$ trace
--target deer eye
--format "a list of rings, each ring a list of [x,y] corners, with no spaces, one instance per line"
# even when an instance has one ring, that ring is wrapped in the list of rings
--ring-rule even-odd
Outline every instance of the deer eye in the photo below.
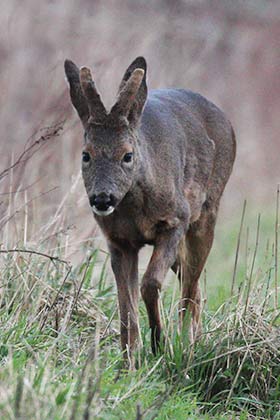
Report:
[[[130,163],[132,161],[133,157],[133,153],[126,153],[123,158],[123,162],[128,163]]]
[[[90,160],[90,156],[88,152],[83,152],[82,154],[82,158],[83,162],[89,162]]]

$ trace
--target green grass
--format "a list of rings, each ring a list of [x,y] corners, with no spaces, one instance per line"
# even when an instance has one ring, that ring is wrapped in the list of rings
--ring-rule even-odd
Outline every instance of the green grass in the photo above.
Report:
[[[1,286],[0,293],[0,419],[141,419],[145,420],[227,419],[280,419],[280,358],[279,309],[275,305],[274,273],[275,269],[275,222],[272,215],[262,216],[259,232],[257,228],[257,215],[245,217],[237,262],[234,295],[230,296],[240,221],[238,217],[228,225],[218,226],[213,250],[207,263],[206,272],[202,277],[202,288],[207,290],[207,300],[204,305],[203,320],[204,333],[201,340],[193,348],[188,343],[187,324],[182,335],[177,332],[177,311],[179,296],[177,281],[171,283],[177,287],[167,285],[161,296],[162,316],[167,334],[163,352],[154,358],[150,349],[150,335],[144,305],[140,304],[140,323],[143,346],[136,355],[138,369],[132,372],[124,372],[120,348],[115,286],[108,272],[108,257],[100,271],[100,253],[96,249],[80,266],[71,267],[64,261],[62,252],[57,254],[63,260],[50,260],[47,247],[35,250],[47,255],[19,252],[0,253]],[[63,238],[59,238],[57,242],[63,244]],[[100,273],[96,283],[96,270]],[[260,238],[256,244],[257,230]]]

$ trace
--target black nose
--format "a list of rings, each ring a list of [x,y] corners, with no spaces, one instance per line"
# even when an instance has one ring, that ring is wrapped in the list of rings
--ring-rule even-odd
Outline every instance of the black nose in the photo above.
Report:
[[[91,196],[89,200],[90,202],[91,207],[95,206],[97,210],[102,211],[107,211],[110,206],[114,206],[115,202],[115,200],[112,194],[110,194],[110,195],[103,192],[99,194]]]

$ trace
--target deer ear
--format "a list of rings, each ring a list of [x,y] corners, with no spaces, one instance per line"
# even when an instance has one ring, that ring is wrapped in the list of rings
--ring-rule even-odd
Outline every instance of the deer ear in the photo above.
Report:
[[[137,92],[132,97],[132,103],[128,103],[127,109],[128,111],[127,115],[125,115],[128,120],[130,124],[134,124],[138,122],[141,116],[147,97],[147,93],[148,91],[146,81],[147,64],[144,57],[137,57],[130,65],[127,69],[124,75],[119,88],[119,97],[115,106],[111,109],[118,108],[118,103],[120,99],[123,95],[125,91],[131,89],[132,86],[138,84],[137,88]],[[141,79],[139,85],[138,83],[139,77]]]
[[[71,100],[73,105],[77,111],[80,118],[84,126],[86,126],[90,115],[89,112],[88,104],[81,87],[79,75],[79,70],[77,66],[70,60],[65,60],[64,65],[65,73],[70,86],[70,94]]]
[[[134,70],[139,68],[143,70],[144,70],[144,77],[142,82],[146,82],[147,63],[144,57],[139,56],[133,61],[127,69],[124,75],[120,85],[119,90],[120,91],[122,90],[125,84],[128,80],[132,74]]]

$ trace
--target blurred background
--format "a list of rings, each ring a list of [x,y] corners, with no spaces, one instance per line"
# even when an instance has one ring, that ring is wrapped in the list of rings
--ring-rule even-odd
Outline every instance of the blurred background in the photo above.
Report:
[[[224,110],[234,126],[238,143],[238,153],[233,173],[222,200],[218,225],[223,238],[227,236],[228,224],[240,217],[244,199],[256,216],[259,211],[274,212],[277,184],[280,180],[280,125],[279,121],[280,99],[280,2],[276,0],[217,1],[213,0],[166,0],[158,1],[130,0],[108,1],[72,0],[26,1],[11,0],[1,4],[0,59],[1,112],[0,116],[1,138],[0,173],[0,221],[1,243],[7,247],[23,244],[37,249],[49,238],[62,238],[65,256],[73,261],[82,257],[89,243],[102,246],[101,236],[94,223],[80,175],[81,148],[83,135],[82,127],[71,105],[63,67],[64,58],[70,58],[79,66],[86,65],[91,67],[99,90],[107,107],[113,103],[120,80],[126,68],[137,55],[144,55],[148,63],[148,85],[150,89],[162,87],[184,87],[199,92]],[[47,137],[53,126],[62,128],[57,135]],[[18,164],[14,165],[25,149],[26,153]],[[33,142],[41,138],[39,144]]]

